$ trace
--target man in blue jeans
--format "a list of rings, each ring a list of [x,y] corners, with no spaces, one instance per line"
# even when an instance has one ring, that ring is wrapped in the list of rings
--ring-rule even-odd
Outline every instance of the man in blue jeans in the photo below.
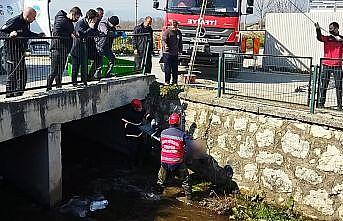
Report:
[[[165,84],[170,84],[171,76],[172,78],[172,82],[173,84],[177,84],[178,76],[178,56],[182,51],[182,34],[180,30],[178,28],[178,21],[173,20],[175,21],[170,22],[173,24],[163,33],[162,39],[163,57],[163,58],[165,65]]]

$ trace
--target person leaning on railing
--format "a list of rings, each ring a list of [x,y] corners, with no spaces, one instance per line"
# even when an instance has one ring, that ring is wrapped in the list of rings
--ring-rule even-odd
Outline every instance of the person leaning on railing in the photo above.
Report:
[[[104,17],[100,22],[98,28],[99,32],[99,36],[95,38],[96,46],[98,52],[100,57],[94,76],[95,79],[100,79],[101,77],[102,68],[103,62],[103,56],[105,56],[109,61],[108,67],[106,73],[106,77],[110,77],[111,73],[111,71],[115,63],[115,56],[113,52],[112,51],[112,47],[115,36],[116,30],[116,26],[119,25],[119,18],[116,16],[111,16],[110,18],[106,18]]]
[[[315,24],[317,35],[318,40],[324,43],[324,58],[321,63],[322,71],[320,75],[319,96],[318,107],[324,107],[326,99],[326,96],[331,74],[332,72],[335,80],[336,93],[337,99],[337,109],[342,110],[342,67],[343,45],[343,37],[339,35],[339,26],[337,22],[332,22],[329,26],[329,31],[331,35],[329,36],[325,36],[321,34],[321,29],[318,23]]]
[[[4,41],[5,63],[5,69],[7,73],[6,93],[6,97],[21,96],[24,92],[26,86],[27,80],[27,71],[25,65],[25,52],[28,46],[28,41],[30,37],[42,37],[45,35],[42,33],[38,34],[30,31],[30,25],[36,18],[36,12],[32,7],[27,7],[21,14],[10,19],[1,27],[0,32],[0,37],[9,37]]]
[[[74,25],[73,22],[77,22],[82,15],[81,9],[78,7],[73,7],[68,14],[62,10],[57,13],[55,17],[54,25],[53,30],[53,36],[58,38],[52,39],[51,48],[51,72],[47,80],[47,91],[52,90],[52,84],[55,79],[56,82],[56,87],[61,89],[62,85],[62,76],[67,60],[67,58],[72,46],[73,40],[75,37]]]

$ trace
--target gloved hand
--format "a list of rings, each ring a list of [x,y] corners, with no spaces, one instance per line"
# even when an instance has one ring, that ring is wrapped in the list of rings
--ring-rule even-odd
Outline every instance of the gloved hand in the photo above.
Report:
[[[122,39],[126,39],[127,37],[126,31],[125,33],[124,30],[121,34]]]
[[[151,128],[152,128],[156,131],[158,128],[158,123],[156,119],[152,119],[150,124]]]

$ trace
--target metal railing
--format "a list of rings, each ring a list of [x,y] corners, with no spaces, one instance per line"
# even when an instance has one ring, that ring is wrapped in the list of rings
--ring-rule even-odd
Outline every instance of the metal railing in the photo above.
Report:
[[[53,37],[35,38],[0,38],[0,53],[1,57],[0,74],[0,94],[4,94],[8,97],[18,96],[22,95],[24,91],[29,90],[43,88],[51,89],[52,86],[60,87],[63,85],[72,83],[75,85],[81,81],[86,85],[86,81],[96,80],[106,77],[117,76],[121,76],[140,73],[145,74],[147,61],[147,52],[150,42],[147,43],[143,53],[135,56],[132,41],[132,37],[145,37],[146,33],[137,35],[131,34],[127,34],[127,36],[118,36],[114,38],[113,45],[109,46],[104,43],[102,48],[98,44],[98,40],[108,40],[108,37],[92,37],[85,39],[78,38],[72,39],[65,39]],[[113,57],[109,54],[115,55],[115,65],[110,64]],[[53,76],[52,82],[56,82],[58,84],[48,84]]]
[[[267,100],[300,105],[310,106],[311,97],[312,64],[312,58],[307,57],[284,56],[243,54],[233,53],[220,53],[218,76],[218,96],[221,96],[221,93],[253,98],[263,100]]]

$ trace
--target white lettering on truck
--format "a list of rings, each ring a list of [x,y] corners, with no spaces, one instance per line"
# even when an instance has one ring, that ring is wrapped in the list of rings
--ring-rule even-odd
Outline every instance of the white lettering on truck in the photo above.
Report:
[[[190,24],[192,24],[197,25],[199,21],[200,21],[202,25],[212,26],[216,26],[217,24],[217,20],[209,20],[193,19],[188,19],[187,23]]]

